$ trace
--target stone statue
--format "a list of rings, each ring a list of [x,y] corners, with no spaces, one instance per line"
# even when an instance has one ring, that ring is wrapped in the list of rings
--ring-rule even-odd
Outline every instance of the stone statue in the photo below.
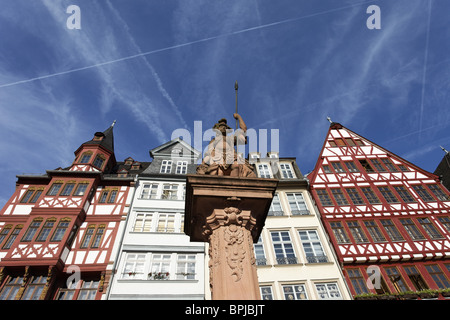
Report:
[[[233,134],[228,135],[226,134],[233,130],[227,125],[227,120],[223,118],[218,121],[213,127],[217,135],[212,139],[205,154],[202,162],[197,169],[197,174],[240,177],[256,177],[256,176],[251,165],[237,153],[234,147],[236,145],[242,145],[247,143],[246,134],[247,128],[240,114],[234,113],[233,117],[238,120],[240,129],[236,130]]]

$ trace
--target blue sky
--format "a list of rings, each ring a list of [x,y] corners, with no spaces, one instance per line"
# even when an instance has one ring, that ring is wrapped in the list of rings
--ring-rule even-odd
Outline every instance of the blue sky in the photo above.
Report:
[[[0,206],[13,194],[17,174],[30,173],[42,174],[47,170],[70,165],[80,144],[91,139],[96,131],[103,131],[116,119],[114,130],[116,158],[121,161],[130,156],[139,161],[150,161],[149,150],[169,140],[174,129],[184,128],[193,133],[194,121],[202,121],[203,131],[209,128],[219,119],[225,116],[234,128],[235,80],[239,81],[239,112],[251,129],[280,129],[280,156],[295,157],[304,175],[313,169],[329,126],[328,117],[430,172],[434,171],[444,154],[439,145],[450,148],[450,0],[388,0],[384,1],[288,0],[177,0],[0,0],[0,174]],[[366,25],[368,5],[377,5],[381,10],[381,29],[369,30]],[[81,11],[81,29],[68,29],[66,23],[71,14],[65,12],[69,5],[78,5]]]

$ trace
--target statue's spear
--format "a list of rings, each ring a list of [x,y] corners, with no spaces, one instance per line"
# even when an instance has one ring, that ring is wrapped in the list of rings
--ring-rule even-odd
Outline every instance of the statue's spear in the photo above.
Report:
[[[236,79],[235,83],[235,87],[236,99],[236,115],[238,112],[238,83]],[[236,118],[236,131],[238,127],[238,121]]]

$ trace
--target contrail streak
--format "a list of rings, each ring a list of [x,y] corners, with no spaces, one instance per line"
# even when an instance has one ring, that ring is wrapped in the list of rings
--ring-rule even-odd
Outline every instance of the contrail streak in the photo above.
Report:
[[[130,60],[141,57],[157,53],[175,49],[210,41],[235,35],[252,31],[297,21],[321,15],[332,13],[364,4],[370,2],[375,2],[373,1],[364,1],[358,3],[333,9],[328,10],[307,15],[295,18],[288,19],[267,24],[248,28],[224,34],[210,37],[185,43],[175,45],[163,48],[140,53],[96,64],[64,71],[41,76],[0,85],[0,88],[4,88],[20,84],[32,82],[37,80],[41,80],[53,77],[72,73],[99,67],[123,61]]]

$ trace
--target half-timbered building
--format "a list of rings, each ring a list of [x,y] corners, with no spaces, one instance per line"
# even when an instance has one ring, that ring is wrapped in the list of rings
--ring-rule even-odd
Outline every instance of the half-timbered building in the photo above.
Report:
[[[18,175],[15,192],[0,212],[0,300],[13,299],[18,300],[43,299],[104,299],[111,274],[114,243],[122,229],[128,212],[136,174],[144,170],[148,164],[132,161],[117,162],[114,152],[113,124],[103,132],[96,132],[92,139],[82,144],[75,152],[75,159],[69,167],[50,170],[41,175]]]
[[[437,290],[450,288],[450,203],[449,192],[442,184],[438,176],[426,171],[372,142],[338,123],[331,124],[314,170],[307,176],[310,180],[310,190],[320,211],[322,219],[344,269],[345,276],[353,295],[369,294],[395,294],[400,297],[407,292],[418,292],[428,289]]]

